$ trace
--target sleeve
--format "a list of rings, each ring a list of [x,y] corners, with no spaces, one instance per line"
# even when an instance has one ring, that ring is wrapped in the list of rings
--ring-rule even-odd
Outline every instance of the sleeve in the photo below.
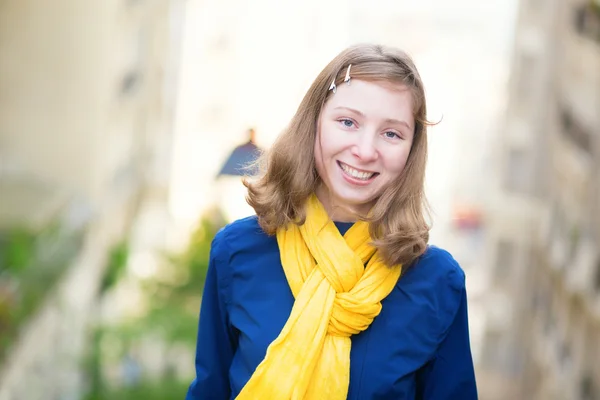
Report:
[[[478,398],[475,375],[470,346],[466,289],[463,288],[458,310],[447,332],[436,353],[435,357],[417,372],[417,398],[425,400],[477,400]]]
[[[229,323],[226,308],[226,294],[227,282],[223,277],[224,270],[227,266],[228,258],[223,237],[223,230],[216,235],[212,244],[209,265],[201,305],[197,338],[195,361],[196,376],[189,388],[186,396],[186,400],[230,399],[229,370],[235,350],[235,337],[234,332]]]

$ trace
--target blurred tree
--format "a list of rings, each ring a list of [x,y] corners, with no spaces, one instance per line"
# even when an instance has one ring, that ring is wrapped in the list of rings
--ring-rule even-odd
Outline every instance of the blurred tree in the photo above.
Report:
[[[105,293],[115,285],[125,273],[129,254],[129,247],[127,242],[124,240],[116,244],[111,250],[108,260],[108,264],[105,270],[99,289],[101,295]]]
[[[52,290],[64,271],[70,266],[82,246],[85,227],[73,230],[64,226],[57,220],[49,223],[40,230],[33,230],[18,226],[12,227],[0,232],[0,362],[18,333],[21,325],[36,312],[48,294]]]
[[[171,380],[151,381],[135,386],[110,390],[100,393],[95,393],[88,396],[86,400],[172,400],[179,400],[184,399],[189,382],[183,382],[172,379]]]
[[[200,220],[196,228],[191,234],[187,248],[181,254],[164,254],[166,266],[161,273],[142,283],[149,302],[149,308],[147,314],[140,320],[132,321],[133,329],[143,330],[140,334],[152,332],[157,334],[168,343],[195,344],[199,304],[208,268],[210,251],[212,240],[217,232],[226,222],[219,210],[215,210],[208,213]]]
[[[29,230],[17,227],[10,230],[0,237],[0,246],[3,250],[0,254],[0,273],[5,272],[15,276],[24,270],[33,260],[34,256],[35,234]]]
[[[133,318],[118,326],[97,327],[92,333],[90,351],[84,366],[88,372],[89,390],[86,400],[133,400],[137,399],[152,400],[183,399],[190,379],[178,380],[169,365],[164,366],[162,376],[158,379],[141,374],[139,380],[122,387],[115,388],[108,385],[103,374],[106,365],[117,360],[103,352],[103,342],[110,342],[113,346],[118,343],[119,350],[117,356],[120,361],[129,359],[131,351],[146,338],[160,338],[167,350],[182,345],[190,348],[191,353],[195,345],[199,305],[208,267],[211,243],[216,233],[226,223],[220,211],[212,210],[200,219],[198,224],[191,234],[188,244],[182,252],[177,254],[163,253],[164,265],[156,275],[142,282],[142,288],[148,304],[147,312],[139,318]],[[107,292],[121,279],[127,260],[128,251],[126,243],[121,243],[112,250],[102,285],[103,293]]]

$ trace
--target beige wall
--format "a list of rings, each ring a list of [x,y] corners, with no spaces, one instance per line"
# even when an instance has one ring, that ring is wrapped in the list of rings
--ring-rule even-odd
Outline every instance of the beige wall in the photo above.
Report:
[[[82,3],[70,0],[61,0],[57,2],[19,1],[3,2],[0,8],[0,142],[2,155],[17,167],[41,177],[71,186],[90,194],[96,192],[100,173],[99,168],[102,152],[101,134],[107,128],[105,116],[112,88],[110,58],[106,57],[110,42],[110,24],[106,23],[115,11],[111,2]]]
[[[169,129],[164,124],[163,79],[170,70],[166,62],[169,30],[170,2],[164,1],[148,5],[109,0],[82,3],[74,0],[60,0],[49,2],[30,0],[13,0],[0,3],[0,154],[6,167],[69,187],[97,203],[115,184],[116,176],[142,156],[148,142],[153,143],[160,134],[156,129]],[[138,73],[139,85],[126,94],[122,87],[129,73]]]

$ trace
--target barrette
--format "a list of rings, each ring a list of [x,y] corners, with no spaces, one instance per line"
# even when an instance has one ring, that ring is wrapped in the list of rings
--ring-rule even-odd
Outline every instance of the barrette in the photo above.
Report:
[[[350,85],[350,81],[351,77],[350,76],[350,72],[352,64],[350,64],[347,69],[347,70],[344,81],[345,82],[349,85]]]
[[[335,77],[334,77],[332,82],[329,88],[329,90],[332,90],[335,95],[337,88],[335,82]]]

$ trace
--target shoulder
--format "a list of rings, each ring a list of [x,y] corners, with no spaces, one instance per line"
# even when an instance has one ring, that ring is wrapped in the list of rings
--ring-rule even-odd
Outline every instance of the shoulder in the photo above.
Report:
[[[454,320],[465,297],[465,285],[466,279],[464,271],[459,264],[449,252],[436,246],[428,246],[426,252],[421,256],[408,268],[399,281],[400,289],[411,293],[422,304],[426,304],[434,322],[431,326],[440,340],[444,336]]]
[[[233,239],[250,236],[250,235],[265,234],[259,225],[257,217],[254,215],[236,220],[226,225],[218,231],[215,237],[217,240]]]
[[[268,235],[263,231],[259,224],[256,216],[252,216],[240,219],[226,225],[218,231],[213,240],[213,248],[218,254],[226,253],[230,256],[239,252],[245,252],[252,249],[257,250],[266,244],[271,242],[276,239]]]
[[[461,291],[465,289],[465,273],[459,264],[449,252],[436,246],[431,245],[427,247],[426,252],[418,258],[409,269],[409,273],[412,269],[416,275],[421,276],[428,279],[435,289],[443,289],[447,287],[454,290]]]

